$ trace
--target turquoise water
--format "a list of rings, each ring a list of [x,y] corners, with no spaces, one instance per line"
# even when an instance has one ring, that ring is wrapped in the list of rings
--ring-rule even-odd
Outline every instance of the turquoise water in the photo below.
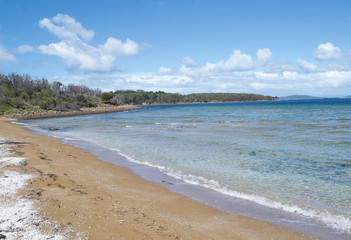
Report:
[[[116,151],[125,156],[131,161],[150,166],[175,178],[216,191],[223,194],[251,201],[261,205],[313,219],[341,232],[351,233],[351,99],[326,99],[320,100],[206,104],[150,106],[150,108],[129,112],[25,121],[30,127],[44,131],[51,127],[61,128],[53,134],[63,137],[83,139]]]

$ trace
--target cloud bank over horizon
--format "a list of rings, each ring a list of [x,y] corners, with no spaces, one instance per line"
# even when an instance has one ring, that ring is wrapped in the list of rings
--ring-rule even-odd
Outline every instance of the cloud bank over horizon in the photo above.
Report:
[[[270,94],[278,96],[282,96],[296,94],[303,94],[319,96],[338,96],[330,93],[339,90],[339,96],[344,96],[349,95],[351,88],[351,66],[347,63],[341,64],[330,65],[325,68],[300,58],[296,60],[296,63],[288,63],[282,64],[273,62],[273,54],[269,48],[257,49],[257,59],[253,60],[251,56],[243,53],[236,48],[227,60],[221,60],[216,63],[207,63],[201,66],[194,60],[188,56],[179,59],[181,66],[173,68],[165,67],[160,67],[158,72],[152,73],[139,73],[121,74],[110,77],[111,86],[115,89],[128,88],[135,89],[154,90],[165,89],[171,92],[189,93],[198,92],[240,92]],[[330,43],[320,44],[314,53],[319,61],[340,59],[344,57],[339,48]]]

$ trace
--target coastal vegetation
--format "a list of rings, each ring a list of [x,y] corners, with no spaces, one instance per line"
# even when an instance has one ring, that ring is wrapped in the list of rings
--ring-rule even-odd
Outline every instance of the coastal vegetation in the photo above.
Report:
[[[102,106],[137,105],[164,104],[193,103],[251,101],[269,101],[279,99],[276,97],[267,96],[256,94],[234,93],[196,93],[183,95],[178,93],[167,93],[162,91],[126,90],[118,90],[114,92],[103,92],[99,89],[92,89],[83,85],[78,86],[73,84],[65,85],[57,81],[50,83],[46,78],[33,79],[30,75],[24,74],[11,73],[9,74],[0,74],[0,115],[13,110],[32,111],[38,109],[46,110],[65,111],[79,110],[81,108],[94,108]]]
[[[85,86],[79,86],[72,84],[66,86],[59,82],[50,83],[46,78],[34,79],[29,75],[22,75],[14,73],[6,75],[0,73],[0,114],[14,109],[27,110],[33,110],[38,109],[64,111],[77,110],[82,107],[96,107],[101,105],[102,103],[100,96],[102,92],[100,89],[91,89]]]
[[[220,102],[236,102],[259,101],[270,101],[277,100],[279,97],[266,96],[257,94],[235,93],[196,93],[183,95],[178,93],[168,93],[161,91],[155,91],[157,92],[140,90],[135,91],[129,90],[119,90],[115,92],[106,92],[102,94],[102,99],[105,103],[116,104],[134,104],[139,105],[162,104],[168,104],[191,103],[197,103]]]

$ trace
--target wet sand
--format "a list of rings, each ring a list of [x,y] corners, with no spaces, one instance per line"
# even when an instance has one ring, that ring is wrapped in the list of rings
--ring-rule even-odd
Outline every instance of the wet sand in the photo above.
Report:
[[[26,187],[20,192],[20,197],[33,199],[43,219],[47,219],[59,226],[59,232],[64,234],[68,239],[75,239],[83,236],[92,239],[312,239],[307,236],[273,224],[244,217],[228,214],[204,205],[163,188],[155,183],[146,181],[133,174],[127,169],[102,161],[88,152],[62,143],[57,139],[32,133],[15,124],[11,123],[3,117],[0,121],[0,135],[10,141],[15,142],[14,155],[27,159],[26,164],[16,168],[21,174],[29,174],[33,176]],[[1,168],[0,172],[7,168]]]

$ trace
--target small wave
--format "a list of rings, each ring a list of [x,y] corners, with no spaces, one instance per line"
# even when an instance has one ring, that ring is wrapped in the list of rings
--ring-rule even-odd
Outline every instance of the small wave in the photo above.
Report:
[[[344,141],[346,142],[339,142],[332,144],[335,146],[351,146],[351,142],[347,141],[348,142]]]
[[[221,185],[218,181],[214,180],[210,180],[200,176],[196,176],[191,174],[184,174],[183,172],[167,167],[154,164],[144,161],[139,161],[128,155],[123,153],[118,149],[111,149],[117,152],[131,162],[144,165],[150,167],[158,169],[161,172],[176,179],[181,180],[189,184],[200,186],[217,192],[226,195],[233,197],[238,198],[256,203],[263,206],[272,208],[309,218],[322,223],[329,227],[341,232],[347,233],[351,233],[351,217],[339,215],[335,215],[328,212],[319,211],[310,209],[305,209],[298,206],[294,205],[285,204],[280,202],[271,200],[261,196],[253,195],[235,191],[228,188],[228,187]]]
[[[200,123],[205,121],[193,119],[191,120],[184,120],[181,122],[192,123]]]
[[[161,126],[163,130],[170,130],[186,128],[197,128],[198,126],[198,124],[194,123],[179,123],[175,122],[177,123],[155,123],[155,125],[157,125]]]
[[[221,121],[217,121],[217,123],[224,124],[230,123],[230,121],[225,121],[219,120]]]
[[[351,119],[347,118],[339,118],[341,119],[337,119],[337,121],[344,122],[346,122],[351,121]]]
[[[132,126],[124,124],[119,124],[121,125],[117,125],[116,127],[121,128],[131,128]]]

